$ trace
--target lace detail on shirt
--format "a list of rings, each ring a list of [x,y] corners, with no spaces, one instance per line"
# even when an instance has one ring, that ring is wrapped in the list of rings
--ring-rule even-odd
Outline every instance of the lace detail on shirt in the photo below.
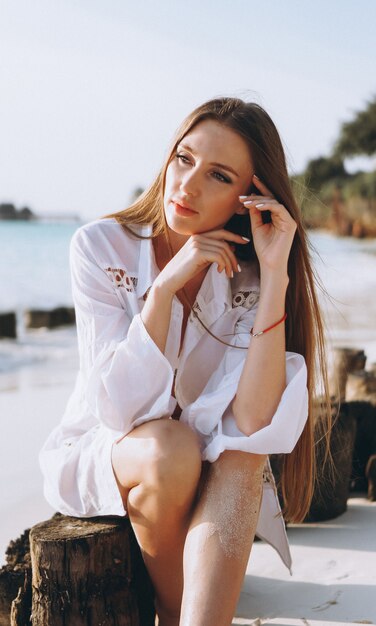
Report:
[[[115,287],[119,288],[125,288],[127,292],[133,292],[137,285],[138,280],[137,277],[129,276],[126,270],[122,268],[113,268],[109,267],[104,269]]]
[[[260,292],[256,290],[249,291],[240,291],[234,294],[232,300],[232,307],[242,306],[248,309],[252,309],[258,301],[260,297]]]

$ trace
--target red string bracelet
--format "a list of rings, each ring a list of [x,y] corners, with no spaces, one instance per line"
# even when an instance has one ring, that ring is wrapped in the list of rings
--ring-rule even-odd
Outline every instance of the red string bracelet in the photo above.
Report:
[[[256,333],[253,333],[253,327],[251,328],[250,333],[252,337],[257,337],[262,335],[269,331],[281,323],[285,321],[287,317],[287,313],[285,313],[283,317],[281,319],[271,326],[263,330]]]

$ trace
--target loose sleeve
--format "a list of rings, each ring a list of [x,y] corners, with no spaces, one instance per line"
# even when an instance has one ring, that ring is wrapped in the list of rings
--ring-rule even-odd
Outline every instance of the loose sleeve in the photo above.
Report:
[[[117,288],[108,277],[105,270],[98,261],[93,243],[87,236],[84,229],[79,229],[72,238],[70,253],[70,260],[73,296],[76,312],[80,363],[83,379],[85,399],[90,410],[98,420],[107,426],[125,434],[143,422],[162,417],[172,413],[176,403],[171,394],[173,378],[173,371],[169,362],[148,334],[139,313],[134,314],[135,304],[130,298],[136,299],[136,293],[129,293],[129,305],[121,301]]]
[[[236,393],[246,356],[246,351],[235,348],[227,348],[226,352],[199,398],[184,409],[181,418],[197,432],[202,442],[202,458],[213,463],[224,450],[238,450],[258,454],[288,453],[293,450],[302,432],[308,416],[307,372],[304,356],[293,352],[286,352],[286,385],[277,408],[269,425],[248,436],[242,433],[237,427],[231,406]],[[237,323],[233,345],[247,347],[252,339],[248,330],[253,326],[257,306],[247,312]]]

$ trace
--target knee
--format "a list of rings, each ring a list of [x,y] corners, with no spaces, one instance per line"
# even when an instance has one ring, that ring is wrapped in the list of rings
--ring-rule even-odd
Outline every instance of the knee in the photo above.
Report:
[[[150,443],[148,463],[145,474],[147,482],[154,484],[163,490],[166,495],[173,493],[177,496],[197,487],[200,476],[202,463],[198,436],[186,424],[173,420],[160,420],[154,436]]]

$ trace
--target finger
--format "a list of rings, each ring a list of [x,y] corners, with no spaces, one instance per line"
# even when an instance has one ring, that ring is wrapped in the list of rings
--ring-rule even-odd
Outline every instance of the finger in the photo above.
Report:
[[[227,242],[214,240],[207,240],[204,245],[209,249],[216,251],[224,256],[228,262],[226,265],[229,269],[230,272],[237,272],[241,271],[238,261],[231,246]]]
[[[258,203],[249,205],[250,212],[259,211],[259,215],[261,219],[261,212],[265,211],[269,211],[272,215],[272,220],[274,224],[286,224],[287,227],[290,228],[296,227],[296,223],[292,217],[285,207],[278,202],[274,201],[275,202]]]
[[[262,219],[262,214],[261,210],[257,209],[253,204],[251,204],[246,208],[248,208],[250,217],[251,225],[251,229],[253,234],[258,227],[260,227],[264,226],[264,223]]]
[[[268,188],[260,179],[257,175],[253,175],[252,183],[260,190],[263,195],[273,196],[273,194]]]
[[[226,254],[225,249],[220,247],[215,248],[213,247],[206,246],[200,249],[200,251],[204,256],[206,261],[213,263],[217,263],[218,267],[218,272],[225,270],[228,277],[233,277],[233,270],[230,258]]]
[[[249,239],[238,234],[232,232],[225,229],[217,229],[219,230],[208,231],[197,236],[209,237],[208,238],[217,240],[222,241],[220,240],[230,241],[243,244],[249,243]]]
[[[247,196],[239,196],[240,201],[244,204],[245,202],[270,201],[275,201],[275,198],[271,196],[264,196],[255,194],[251,194]]]

